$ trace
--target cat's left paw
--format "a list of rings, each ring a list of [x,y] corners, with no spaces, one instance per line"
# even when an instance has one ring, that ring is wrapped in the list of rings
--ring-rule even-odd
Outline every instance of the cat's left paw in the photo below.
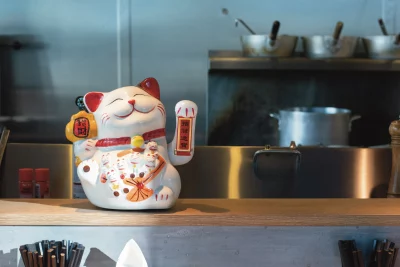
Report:
[[[83,180],[91,184],[91,185],[95,185],[97,181],[97,179],[99,175],[99,166],[95,160],[90,159],[88,160],[82,161],[79,165],[77,169],[77,173],[80,180]]]
[[[188,117],[188,118],[192,117],[196,117],[198,109],[196,104],[194,102],[187,100],[182,100],[177,103],[175,107],[175,112],[178,117]]]

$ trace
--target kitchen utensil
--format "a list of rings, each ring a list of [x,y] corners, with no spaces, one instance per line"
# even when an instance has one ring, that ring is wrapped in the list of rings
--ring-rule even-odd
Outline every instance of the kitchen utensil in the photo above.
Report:
[[[378,18],[378,22],[380,27],[383,34],[384,35],[388,35],[388,33],[386,29],[385,23],[384,23],[383,19],[380,18],[379,20]]]
[[[368,57],[374,59],[378,59],[391,60],[400,59],[400,33],[396,35],[378,36],[369,36],[362,38]]]
[[[236,20],[235,18],[235,26],[238,27],[238,24],[241,23],[250,33],[254,35],[256,34],[245,22],[241,19],[237,18]]]
[[[297,43],[298,38],[297,36],[283,35],[278,35],[280,25],[280,21],[274,21],[271,31],[269,35],[258,35],[254,34],[250,35],[245,35],[241,36],[241,41],[243,53],[243,56],[250,57],[288,57],[292,55]]]
[[[269,116],[278,120],[279,140],[279,144],[282,146],[294,140],[299,146],[302,145],[308,146],[319,145],[329,146],[334,145],[348,145],[348,136],[351,129],[351,125],[354,120],[361,118],[361,116],[357,115],[351,116],[351,110],[332,107],[294,107],[280,110],[279,113],[271,113]]]
[[[368,57],[373,59],[377,59],[392,60],[400,58],[400,33],[396,35],[389,35],[387,31],[383,20],[379,18],[378,22],[383,34],[384,35],[371,36],[367,36],[362,38],[363,43]]]
[[[306,57],[314,59],[346,58],[353,57],[356,49],[359,38],[351,36],[340,36],[343,28],[343,23],[339,21],[337,23],[333,33],[333,35],[325,35],[303,36],[302,39],[305,53]]]
[[[33,265],[36,267],[38,265],[42,267],[54,267],[61,266],[76,267],[80,266],[85,248],[82,244],[75,242],[65,240],[61,241],[49,240],[42,240],[44,241],[37,242],[33,244],[28,244],[20,246],[20,251],[23,262],[25,267],[32,266],[29,261],[37,262],[37,265]],[[68,248],[69,253],[66,253]],[[32,258],[30,261],[30,254]]]

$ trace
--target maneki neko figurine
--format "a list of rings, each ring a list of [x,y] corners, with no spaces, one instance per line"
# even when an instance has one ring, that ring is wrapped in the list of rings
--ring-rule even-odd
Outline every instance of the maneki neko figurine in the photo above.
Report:
[[[74,153],[76,161],[77,173],[85,193],[90,202],[101,208],[123,210],[162,209],[167,209],[173,206],[179,196],[181,188],[180,176],[174,166],[185,164],[192,159],[194,151],[194,136],[197,111],[197,105],[191,101],[185,100],[178,102],[175,107],[176,120],[177,124],[173,140],[167,144],[165,129],[166,117],[166,111],[160,100],[160,93],[158,81],[153,78],[147,78],[136,86],[130,86],[119,88],[107,93],[103,92],[90,92],[81,97],[77,97],[76,104],[80,110],[77,114],[73,115],[65,130],[67,139],[73,143]]]

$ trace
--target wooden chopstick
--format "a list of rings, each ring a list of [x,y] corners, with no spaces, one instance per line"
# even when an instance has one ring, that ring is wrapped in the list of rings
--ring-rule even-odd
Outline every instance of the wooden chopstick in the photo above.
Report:
[[[360,267],[359,265],[358,254],[357,256],[357,251],[352,251],[353,261],[353,267]]]
[[[392,252],[388,252],[386,260],[386,267],[390,267],[391,265],[392,260],[393,258],[393,254]]]
[[[377,250],[377,267],[382,267],[382,252],[381,250]]]
[[[53,250],[54,249],[48,249],[47,252],[47,267],[51,267],[51,258]]]
[[[52,264],[51,267],[57,267],[56,256],[54,255],[51,256],[51,260]]]
[[[65,253],[61,253],[60,256],[60,267],[65,267]]]
[[[29,267],[29,265],[27,251],[25,248],[25,246],[20,246],[20,250],[19,248],[21,255],[21,257],[25,267]]]
[[[361,267],[365,267],[363,255],[361,250],[357,250],[358,260],[358,266]]]
[[[28,257],[29,267],[34,267],[33,262],[33,255],[31,251],[28,252]]]
[[[34,267],[39,267],[38,264],[38,253],[36,250],[33,254],[33,261]]]
[[[39,267],[44,267],[43,264],[44,264],[43,255],[39,255],[38,257]]]
[[[396,262],[397,257],[399,249],[400,248],[394,248],[394,250],[392,264],[391,266],[394,267]]]

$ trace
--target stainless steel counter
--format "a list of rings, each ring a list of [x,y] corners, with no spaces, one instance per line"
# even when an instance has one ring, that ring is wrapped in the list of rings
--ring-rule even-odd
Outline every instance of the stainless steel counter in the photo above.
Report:
[[[388,61],[390,60],[375,60],[364,58],[340,59],[319,60],[309,59],[303,56],[292,57],[276,59],[256,57],[243,57],[241,51],[231,50],[223,51],[211,50],[209,53],[209,70],[264,70],[268,69],[283,70],[344,70],[367,71],[400,71],[400,60]]]
[[[264,147],[246,147],[222,146],[218,147],[196,146],[193,160],[188,164],[177,167],[182,179],[182,185],[181,198],[283,198],[360,198],[385,197],[391,169],[391,147],[369,148],[320,148],[300,147],[301,157],[301,162],[297,177],[293,177],[289,169],[292,163],[291,158],[272,155],[263,160],[263,174],[258,178],[253,172],[253,154]],[[72,198],[72,182],[75,172],[73,161],[72,145],[42,144],[20,144],[10,143],[7,147],[1,172],[1,197],[18,197],[18,169],[25,167],[37,168],[43,166],[51,169],[51,181],[50,185],[54,198]]]

